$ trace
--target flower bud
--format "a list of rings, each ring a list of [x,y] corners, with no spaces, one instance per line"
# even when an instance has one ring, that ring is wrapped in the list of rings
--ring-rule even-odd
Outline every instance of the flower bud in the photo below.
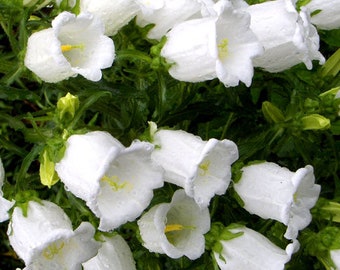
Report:
[[[317,114],[310,114],[312,115],[308,115],[301,118],[302,128],[304,130],[322,130],[330,128],[330,120],[327,118],[321,115]]]
[[[57,108],[59,115],[60,119],[63,119],[68,113],[71,117],[71,119],[74,117],[75,113],[79,107],[79,100],[77,96],[73,96],[72,94],[68,93],[63,97],[58,100],[57,104]]]
[[[271,102],[266,101],[262,103],[262,111],[266,120],[270,123],[276,123],[283,122],[284,120],[284,116],[281,110],[271,103]]]

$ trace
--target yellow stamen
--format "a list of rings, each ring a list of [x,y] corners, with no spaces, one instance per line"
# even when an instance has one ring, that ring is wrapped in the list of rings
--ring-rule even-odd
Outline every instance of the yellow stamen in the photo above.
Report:
[[[84,49],[84,45],[83,44],[75,45],[65,44],[67,45],[61,45],[61,48],[62,52],[67,52],[72,50],[73,49],[82,49],[80,50]]]
[[[110,177],[104,175],[101,180],[108,183],[114,191],[117,191],[125,188],[128,184],[128,183],[129,182],[125,181],[120,184],[119,182],[121,182],[120,178],[118,176],[114,175]]]
[[[46,259],[51,260],[53,259],[55,255],[59,253],[63,248],[64,246],[64,242],[62,242],[58,245],[55,243],[53,243],[46,248],[44,250],[42,254]]]
[[[169,224],[171,225],[166,225],[165,230],[164,228],[164,233],[166,233],[174,231],[180,231],[184,229],[185,227],[183,225],[177,224]]]
[[[218,45],[218,55],[220,59],[225,59],[228,55],[228,39],[224,38],[226,39],[221,40],[221,41]]]
[[[210,162],[211,161],[207,160],[203,162],[199,165],[199,169],[203,170],[200,173],[201,176],[205,176],[207,173],[209,169],[210,163]]]

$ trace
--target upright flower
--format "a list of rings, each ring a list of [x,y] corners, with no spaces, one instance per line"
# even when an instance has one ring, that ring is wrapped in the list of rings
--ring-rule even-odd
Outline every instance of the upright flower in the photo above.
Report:
[[[318,198],[320,191],[320,186],[315,184],[315,178],[313,172],[313,167],[309,165],[294,172],[291,171],[274,163],[268,162],[262,162],[246,166],[241,169],[242,173],[241,178],[234,184],[234,188],[244,203],[244,208],[249,212],[266,219],[273,219],[281,222],[288,227],[284,236],[288,239],[294,239],[298,236],[298,231],[308,226],[312,219],[310,210],[315,204]]]
[[[20,258],[25,262],[27,270],[46,269],[57,269],[80,270],[81,264],[94,256],[98,252],[99,244],[93,238],[95,231],[94,227],[88,222],[84,222],[73,232],[72,223],[61,208],[55,204],[48,201],[41,201],[40,203],[33,201],[29,201],[25,215],[20,207],[15,207],[10,222],[8,229],[8,235],[10,243]]]
[[[249,7],[244,9],[250,14],[251,20],[250,29],[254,32],[264,48],[264,53],[258,56],[253,59],[254,66],[262,68],[270,72],[279,72],[290,68],[295,65],[303,62],[308,69],[312,69],[312,60],[318,60],[321,65],[326,61],[319,51],[319,37],[315,27],[311,24],[308,12],[303,9],[298,13],[292,0],[276,0],[274,1],[269,1],[254,5],[250,5]]]
[[[275,245],[271,241],[261,234],[251,229],[241,226],[234,226],[228,230],[230,234],[235,234],[235,236],[225,239],[222,238],[219,243],[222,248],[220,252],[213,251],[214,257],[217,262],[220,269],[223,270],[231,269],[246,270],[283,270],[286,263],[291,259],[291,255],[298,249],[299,245],[297,241],[287,245],[286,249],[284,250]]]
[[[335,29],[339,29],[340,27],[340,18],[339,14],[340,12],[340,8],[339,1],[337,0],[330,0],[326,1],[322,0],[310,0],[305,6],[309,11],[311,14],[311,22],[315,25],[320,29],[329,30]]]
[[[153,150],[153,145],[149,143],[137,141],[133,142],[130,147],[126,148],[117,140],[108,133],[99,131],[95,131],[80,135],[71,135],[67,141],[66,150],[64,156],[55,168],[61,180],[74,195],[86,201],[87,205],[100,220],[99,230],[108,231],[118,227],[128,221],[134,221],[143,211],[149,204],[153,196],[153,189],[163,186],[163,172],[161,168],[156,166],[151,159],[151,153]]]
[[[115,56],[115,49],[112,39],[104,35],[104,27],[101,21],[90,13],[82,13],[77,16],[68,12],[61,12],[52,22],[52,27],[33,33],[28,40],[25,62],[26,67],[32,71],[43,80],[47,82],[54,83],[75,76],[79,74],[92,81],[97,81],[101,79],[102,75],[101,69],[111,67]]]
[[[99,250],[97,255],[89,260],[83,264],[83,269],[86,270],[132,270],[136,269],[135,262],[133,258],[132,253],[128,245],[124,239],[120,235],[116,235],[111,237],[101,237],[102,244]]]
[[[127,24],[136,16],[140,9],[138,5],[135,2],[135,0],[80,0],[80,10],[83,12],[90,12],[94,14],[102,20],[105,26],[105,34],[109,36],[115,35],[120,29]]]
[[[209,16],[202,18],[185,21],[174,26],[166,35],[167,40],[160,54],[172,65],[169,70],[170,75],[176,79],[183,81],[196,82],[217,78],[227,86],[237,86],[241,80],[249,87],[253,76],[253,69],[252,58],[262,53],[262,48],[253,32],[249,29],[250,17],[246,12],[234,8],[230,1],[222,0],[214,5],[214,12]]]
[[[13,201],[9,201],[3,197],[2,187],[4,183],[5,177],[5,173],[2,161],[0,158],[0,223],[9,219],[9,215],[8,213],[9,209],[13,206],[14,202]]]
[[[221,195],[225,193],[231,180],[231,164],[238,159],[238,150],[236,144],[229,140],[223,140],[211,139],[205,142],[199,137],[181,130],[158,130],[153,137],[154,143],[156,147],[152,154],[152,159],[164,168],[164,180],[184,188],[187,195],[192,198],[202,207],[208,206],[212,197],[217,194]]]
[[[185,256],[192,260],[199,258],[204,253],[205,243],[204,234],[208,232],[210,228],[210,219],[208,207],[201,209],[194,200],[187,196],[183,190],[177,190],[174,194],[171,202],[159,204],[154,206],[137,221],[143,242],[143,245],[150,251],[165,254],[172,258],[177,258]]]
[[[152,39],[161,39],[166,33],[169,30],[175,25],[186,20],[201,10],[201,5],[198,0],[153,0],[149,1],[141,0],[137,0],[141,7],[141,11],[137,17],[137,22],[140,26],[144,26],[151,23],[156,25],[148,32],[148,37]]]

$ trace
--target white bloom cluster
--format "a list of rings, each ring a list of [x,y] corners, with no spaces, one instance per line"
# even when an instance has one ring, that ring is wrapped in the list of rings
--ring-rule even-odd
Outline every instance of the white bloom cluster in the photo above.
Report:
[[[332,4],[321,5],[318,1],[313,1],[298,12],[294,0],[276,0],[250,6],[243,0],[221,0],[217,1],[207,0],[126,0],[115,1],[107,0],[80,0],[80,14],[76,16],[67,12],[60,13],[52,23],[52,27],[35,33],[29,38],[25,60],[25,65],[45,82],[57,82],[80,74],[90,80],[97,81],[101,79],[101,70],[112,65],[115,55],[115,49],[112,39],[106,36],[113,36],[136,16],[137,25],[144,26],[150,24],[155,25],[147,34],[150,39],[160,40],[163,36],[167,38],[160,55],[171,65],[169,74],[176,79],[188,82],[198,82],[217,78],[226,86],[237,86],[241,80],[248,88],[251,84],[255,66],[270,72],[277,72],[285,70],[299,63],[305,63],[308,69],[312,69],[312,61],[317,59],[321,65],[326,61],[319,51],[319,37],[315,27],[311,22],[310,13],[320,6],[323,12],[311,17],[314,22],[320,17],[331,17],[337,12],[331,9]],[[332,22],[328,28],[337,27],[338,22]]]

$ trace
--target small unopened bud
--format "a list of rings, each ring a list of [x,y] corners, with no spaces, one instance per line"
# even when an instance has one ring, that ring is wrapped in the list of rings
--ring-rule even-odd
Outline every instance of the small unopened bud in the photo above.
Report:
[[[322,130],[330,128],[330,120],[327,118],[321,115],[317,114],[311,114],[301,118],[302,128],[304,130]]]
[[[40,171],[39,169],[41,183],[46,186],[50,187],[59,181],[59,178],[55,170],[55,163],[52,161],[50,159],[48,155],[48,151],[46,150],[45,149],[41,156],[40,161]]]
[[[79,101],[78,97],[73,95],[69,93],[67,93],[66,96],[63,97],[58,100],[57,105],[57,111],[58,109],[60,119],[64,119],[67,114],[73,119],[74,116],[76,112],[79,107]]]
[[[265,118],[269,123],[278,123],[283,122],[285,118],[281,110],[274,105],[270,102],[268,101],[266,101],[262,103],[262,111]]]

